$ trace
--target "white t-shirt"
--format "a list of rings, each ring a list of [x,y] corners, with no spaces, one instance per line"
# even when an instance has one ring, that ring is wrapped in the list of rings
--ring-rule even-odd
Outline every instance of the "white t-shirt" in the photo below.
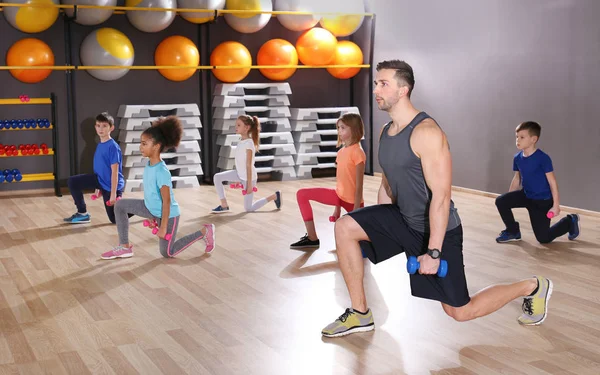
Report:
[[[256,169],[254,165],[255,161],[255,155],[256,151],[255,146],[251,138],[241,141],[237,144],[235,154],[235,162],[236,170],[240,179],[244,181],[248,181],[246,174],[247,170],[246,161],[246,155],[248,149],[252,150],[252,181],[257,180],[257,174]]]

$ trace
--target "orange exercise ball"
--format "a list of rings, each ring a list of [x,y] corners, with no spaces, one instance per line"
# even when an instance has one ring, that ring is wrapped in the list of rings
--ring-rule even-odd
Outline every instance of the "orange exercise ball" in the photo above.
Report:
[[[272,39],[263,44],[259,50],[257,56],[257,65],[298,65],[298,55],[294,46],[288,41],[281,39]],[[277,69],[273,68],[259,68],[260,72],[267,78],[271,80],[278,81],[286,80],[294,74],[297,68],[281,68]]]
[[[296,43],[296,47],[299,59],[304,65],[317,66],[330,64],[335,57],[337,41],[336,37],[330,32],[322,28],[314,27],[301,34]]]
[[[359,46],[350,41],[344,40],[337,43],[335,57],[331,65],[354,65],[363,64],[363,54]],[[327,71],[334,77],[341,79],[348,79],[358,74],[361,68],[327,68]]]
[[[252,58],[248,49],[241,43],[233,41],[227,41],[218,45],[212,52],[210,58],[210,65],[215,66],[224,66],[241,65],[248,66],[252,65]],[[211,69],[216,78],[223,82],[234,83],[241,81],[249,74],[251,68],[234,68],[230,69]]]
[[[55,62],[53,53],[51,49],[47,44],[40,40],[35,38],[26,38],[18,41],[11,46],[7,53],[6,60],[7,66],[53,66]],[[37,83],[42,81],[48,77],[52,71],[51,69],[36,70],[22,69],[11,69],[10,74],[19,81],[26,83]]]
[[[157,47],[155,51],[155,66],[198,66],[200,61],[199,51],[193,41],[185,37],[176,35],[168,37],[161,42]],[[165,78],[174,81],[182,81],[186,80],[195,74],[196,69],[192,68],[184,68],[180,69],[157,69]]]

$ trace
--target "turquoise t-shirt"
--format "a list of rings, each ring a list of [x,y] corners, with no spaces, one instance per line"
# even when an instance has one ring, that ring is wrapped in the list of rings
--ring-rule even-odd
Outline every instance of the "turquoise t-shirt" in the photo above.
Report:
[[[170,189],[170,198],[171,202],[169,218],[180,216],[179,206],[174,197],[170,171],[168,169],[163,160],[151,166],[150,161],[144,169],[143,178],[144,202],[146,207],[152,215],[158,218],[162,218],[162,199],[160,191],[162,186],[168,186]]]

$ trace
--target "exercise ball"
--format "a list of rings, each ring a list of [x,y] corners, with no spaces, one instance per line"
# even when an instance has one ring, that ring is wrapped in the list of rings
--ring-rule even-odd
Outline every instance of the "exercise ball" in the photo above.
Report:
[[[286,29],[293,31],[304,31],[313,27],[318,23],[320,18],[317,14],[305,15],[296,15],[278,14],[276,18]],[[326,1],[324,0],[276,0],[274,6],[274,11],[293,11],[316,12],[319,1]]]
[[[218,45],[212,52],[210,58],[210,65],[215,66],[252,65],[252,58],[250,52],[245,46],[238,42],[232,41],[227,41]],[[212,71],[216,78],[223,82],[232,83],[238,82],[244,79],[250,72],[250,68],[234,68],[230,69],[213,69]]]
[[[26,33],[38,33],[46,30],[51,27],[58,18],[59,8],[41,7],[4,7],[3,10],[4,15],[8,22],[15,28]],[[59,0],[9,0],[4,2],[23,4],[59,4]]]
[[[113,9],[91,9],[79,8],[77,11],[77,16],[74,21],[79,24],[84,25],[91,26],[100,24],[106,21],[110,18],[114,11]],[[117,0],[61,0],[61,3],[67,5],[83,5],[106,6],[117,6]],[[64,8],[65,14],[69,17],[73,17],[75,10]]]
[[[335,57],[331,65],[352,65],[363,64],[363,54],[359,46],[350,41],[345,40],[337,42]],[[348,79],[358,74],[361,68],[352,68],[327,68],[327,71],[334,77],[341,79]]]
[[[113,28],[101,28],[91,32],[83,41],[80,48],[80,57],[83,65],[92,66],[132,66],[134,61],[134,49],[132,44],[125,34]],[[116,80],[124,76],[130,70],[126,68],[120,69],[110,69],[86,70],[89,74],[98,79],[105,81],[111,81]]]
[[[227,0],[177,0],[178,8],[187,9],[201,9],[220,10],[224,9]],[[210,14],[205,12],[181,12],[180,15],[186,20],[192,23],[199,24],[208,22],[214,20],[214,12],[210,12]]]
[[[229,14],[229,13],[224,16],[226,22],[235,30],[241,33],[254,33],[264,28],[271,18],[271,13],[263,14],[242,13],[234,14]],[[271,0],[227,0],[226,9],[231,10],[252,10],[273,11],[273,6]]]
[[[300,61],[305,65],[317,66],[330,64],[335,57],[337,39],[328,31],[322,28],[316,27],[311,29],[310,29],[301,34],[296,43],[296,48]]]
[[[176,11],[127,11],[126,14],[128,19],[133,26],[139,30],[144,32],[151,33],[162,31],[171,25],[176,15]],[[125,0],[126,7],[149,8],[177,8],[176,0]]]
[[[183,36],[172,36],[163,40],[157,47],[155,51],[155,65],[160,66],[198,66],[200,59],[199,51],[193,41]],[[183,81],[191,77],[197,70],[193,68],[183,68],[181,69],[159,69],[158,71],[166,78],[173,81]]]
[[[259,50],[257,56],[257,65],[298,65],[298,55],[294,46],[288,41],[281,39],[272,39],[263,44]],[[259,68],[260,72],[267,78],[276,81],[281,81],[286,80],[294,74],[297,68]]]
[[[35,38],[26,38],[18,41],[11,46],[8,51],[6,57],[6,66],[54,66],[54,55],[51,49],[47,44],[40,40]],[[19,81],[26,83],[37,83],[42,81],[48,77],[52,71],[51,69],[37,70],[11,69],[10,74]]]
[[[363,22],[365,16],[359,15],[330,15],[324,14],[320,21],[320,26],[330,31],[335,37],[343,37],[351,35],[359,29]],[[360,14],[365,13],[365,8],[363,0],[328,0],[322,2],[321,10],[324,12],[339,12],[343,9],[343,13],[356,14]]]

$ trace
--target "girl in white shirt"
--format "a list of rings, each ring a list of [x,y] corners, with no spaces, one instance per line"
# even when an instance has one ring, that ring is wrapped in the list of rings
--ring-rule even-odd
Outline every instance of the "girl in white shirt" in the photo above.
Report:
[[[213,179],[221,204],[211,211],[216,214],[229,212],[229,206],[226,199],[223,184],[225,181],[232,183],[241,182],[242,188],[246,193],[244,197],[244,207],[247,212],[252,212],[257,210],[265,205],[270,201],[274,201],[278,210],[282,203],[280,190],[266,198],[262,198],[253,203],[253,190],[257,182],[257,172],[254,165],[255,161],[255,154],[259,144],[260,123],[256,116],[241,115],[237,118],[236,125],[236,134],[241,134],[241,141],[237,144],[235,152],[235,169],[215,174]]]

